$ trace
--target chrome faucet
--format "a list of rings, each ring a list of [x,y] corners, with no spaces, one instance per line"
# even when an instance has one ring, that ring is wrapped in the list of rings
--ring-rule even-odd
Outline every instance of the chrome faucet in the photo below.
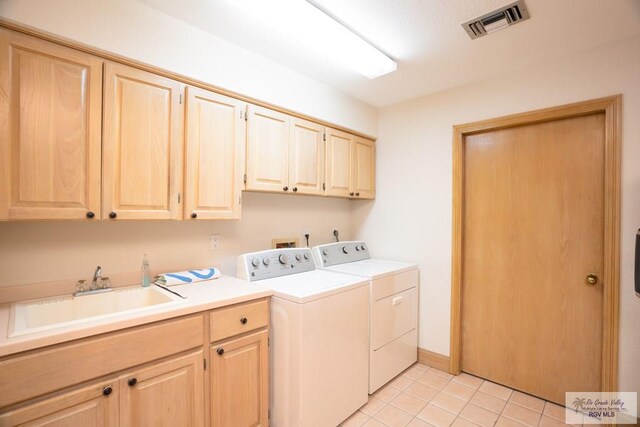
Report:
[[[98,287],[97,280],[101,277],[102,271],[100,266],[97,266],[97,267],[94,273],[92,282],[90,288],[90,290],[96,290]]]

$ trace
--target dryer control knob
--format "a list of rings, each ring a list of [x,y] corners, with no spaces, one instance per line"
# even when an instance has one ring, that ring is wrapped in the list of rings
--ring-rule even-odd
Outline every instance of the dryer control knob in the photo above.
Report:
[[[301,257],[302,258],[300,254],[296,254],[295,257],[295,258],[297,261],[301,261]]]
[[[308,253],[304,253],[304,254],[303,256],[306,261],[307,259],[308,261],[309,257]]]
[[[327,249],[322,249],[322,255],[327,256],[328,254],[328,253]]]
[[[365,250],[366,250],[365,246],[363,244],[362,246],[361,244],[360,249],[364,251]]]
[[[282,254],[280,256],[279,254],[278,260],[280,263],[281,264],[287,264],[288,260],[286,255]]]
[[[270,259],[268,257],[264,257],[262,260],[262,263],[266,266],[268,266],[270,263]]]
[[[251,260],[251,264],[254,268],[258,267],[259,263],[259,259],[257,258],[255,258]]]
[[[343,246],[342,248],[342,252],[345,254],[348,254],[349,252],[346,247],[347,246]]]

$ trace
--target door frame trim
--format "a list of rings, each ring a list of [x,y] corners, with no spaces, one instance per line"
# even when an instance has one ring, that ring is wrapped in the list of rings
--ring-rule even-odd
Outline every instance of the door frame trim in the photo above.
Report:
[[[453,126],[453,210],[451,306],[450,359],[449,371],[453,374],[460,374],[461,348],[461,294],[463,262],[462,257],[463,242],[464,172],[465,136],[477,133],[599,113],[605,114],[605,144],[604,229],[604,254],[602,348],[602,371],[601,375],[602,391],[616,391],[618,379],[619,273],[620,188],[621,106],[622,95],[617,95],[591,100]]]

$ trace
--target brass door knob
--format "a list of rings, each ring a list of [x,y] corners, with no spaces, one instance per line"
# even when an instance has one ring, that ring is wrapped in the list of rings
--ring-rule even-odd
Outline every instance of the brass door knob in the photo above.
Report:
[[[589,285],[595,285],[598,283],[599,279],[597,275],[593,274],[588,274],[586,277],[586,283]]]

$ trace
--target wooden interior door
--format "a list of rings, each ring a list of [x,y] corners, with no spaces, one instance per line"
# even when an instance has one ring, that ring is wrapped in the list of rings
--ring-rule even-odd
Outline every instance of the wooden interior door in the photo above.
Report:
[[[332,196],[348,197],[353,195],[352,186],[352,146],[354,135],[327,127],[326,132],[325,178],[326,182],[326,188],[325,195]]]
[[[247,178],[246,183],[246,190],[280,192],[289,190],[288,185],[289,115],[249,104],[248,113],[248,136],[247,140],[246,169]]]
[[[602,355],[603,281],[593,285],[587,283],[588,274],[603,278],[604,252],[605,115],[600,113],[472,134],[464,137],[463,182],[461,318],[461,370],[564,405],[565,391],[601,391]]]
[[[0,139],[0,219],[21,220],[44,219],[99,219],[100,213],[102,62],[99,58],[15,32],[0,29]]]
[[[196,427],[204,426],[204,402],[203,353],[201,349],[190,354],[165,361],[122,375],[119,380],[120,386],[120,427],[141,426],[175,427],[173,426]]]
[[[176,81],[130,67],[113,63],[105,63],[104,101],[103,158],[103,218],[120,219],[181,219],[182,215],[179,193],[182,187],[183,163],[182,110],[180,103],[181,84]]]
[[[323,195],[324,171],[324,159],[325,153],[323,139],[325,130],[324,126],[298,118],[290,117],[289,169],[289,184],[291,191],[303,194]]]
[[[219,427],[251,426],[258,427],[268,425],[269,396],[268,391],[269,384],[268,371],[269,362],[268,357],[268,331],[264,330],[252,334],[213,345],[211,349],[211,414],[212,426]]]
[[[353,145],[352,190],[357,198],[367,199],[371,199],[375,198],[375,143],[370,140],[358,137],[355,137]]]
[[[187,87],[186,132],[185,190],[185,217],[196,219],[240,219],[240,210],[246,125],[243,115],[246,107],[246,103],[209,91],[193,87]]]

